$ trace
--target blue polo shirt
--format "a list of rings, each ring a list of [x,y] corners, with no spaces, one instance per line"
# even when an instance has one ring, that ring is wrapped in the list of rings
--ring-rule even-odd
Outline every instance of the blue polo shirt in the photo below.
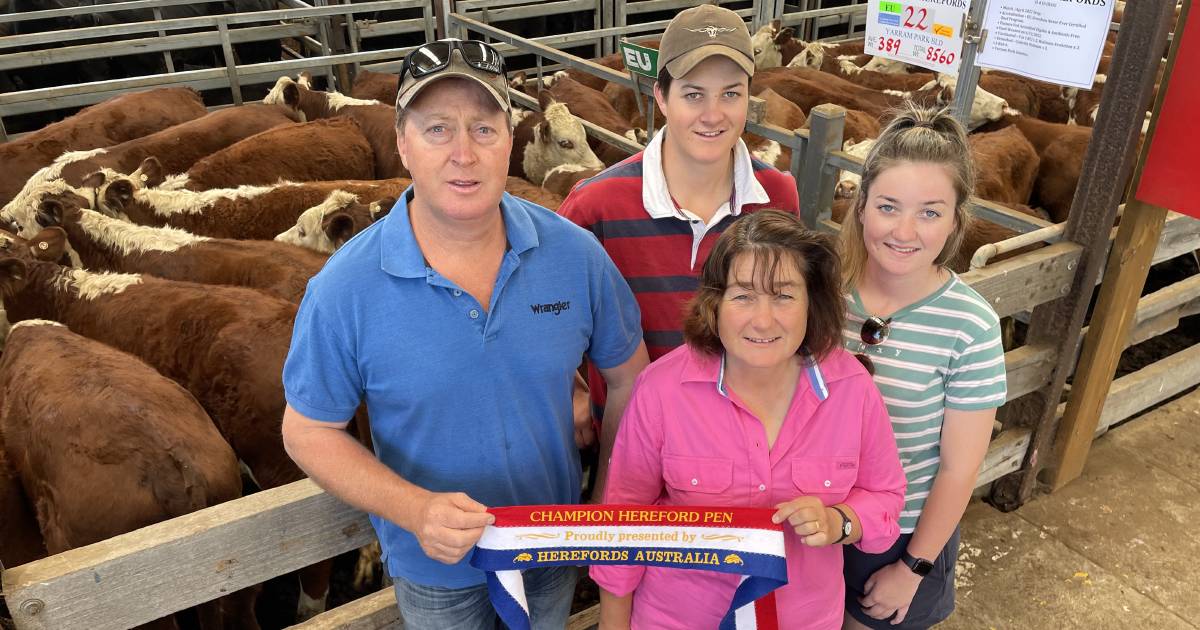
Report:
[[[488,309],[426,264],[412,230],[408,209],[411,187],[387,216],[344,244],[310,282],[298,313],[283,376],[287,402],[302,415],[321,421],[346,422],[364,398],[369,412],[375,451],[379,459],[412,483],[435,492],[461,491],[488,506],[577,503],[581,484],[580,462],[574,440],[572,400],[573,375],[584,354],[600,368],[616,367],[630,358],[642,339],[638,306],[627,284],[594,236],[549,210],[505,193],[500,204],[508,241]],[[485,575],[464,561],[450,566],[427,558],[412,535],[393,523],[371,515],[390,575],[433,587],[458,588],[485,583]]]

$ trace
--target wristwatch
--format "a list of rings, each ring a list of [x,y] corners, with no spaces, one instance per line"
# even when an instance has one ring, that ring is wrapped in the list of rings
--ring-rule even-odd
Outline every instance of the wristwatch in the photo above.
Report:
[[[929,574],[935,566],[931,561],[922,558],[918,558],[911,555],[905,550],[901,555],[901,559],[910,569],[913,573],[923,578]]]
[[[852,521],[843,510],[835,506],[829,506],[839,514],[842,520],[840,528],[841,536],[831,544],[837,544],[849,537],[852,530]]]

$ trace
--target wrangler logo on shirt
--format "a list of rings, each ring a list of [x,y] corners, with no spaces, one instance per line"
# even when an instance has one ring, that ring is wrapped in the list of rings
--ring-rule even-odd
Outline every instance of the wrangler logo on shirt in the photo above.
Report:
[[[570,306],[570,301],[557,301],[559,302],[540,304],[534,304],[530,305],[531,309],[534,314],[551,314],[558,316],[562,311],[569,310]]]

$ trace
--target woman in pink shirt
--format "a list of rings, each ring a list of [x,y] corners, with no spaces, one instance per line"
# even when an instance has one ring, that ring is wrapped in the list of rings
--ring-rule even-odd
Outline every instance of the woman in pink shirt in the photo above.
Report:
[[[685,330],[686,344],[657,360],[640,375],[622,420],[611,461],[605,502],[612,503],[776,508],[774,520],[784,524],[789,583],[775,592],[781,628],[837,629],[841,627],[844,605],[841,545],[854,544],[866,552],[884,551],[896,541],[905,484],[886,408],[868,373],[840,344],[845,302],[841,295],[838,257],[831,239],[806,229],[795,216],[766,210],[738,220],[720,237],[703,269],[700,288],[689,307]],[[716,629],[729,606],[740,576],[710,571],[612,565],[591,567],[591,576],[601,587],[601,628]]]

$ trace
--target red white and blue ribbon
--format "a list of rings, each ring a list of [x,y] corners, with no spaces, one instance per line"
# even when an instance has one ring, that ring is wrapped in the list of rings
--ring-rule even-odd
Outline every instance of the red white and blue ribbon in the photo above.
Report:
[[[742,575],[720,630],[772,630],[778,627],[773,591],[788,582],[782,527],[770,521],[774,510],[762,508],[718,508],[624,505],[549,505],[490,508],[496,522],[485,529],[469,564],[486,572],[490,598],[500,618],[511,630],[529,630],[531,626],[521,573],[525,569],[569,565],[639,565],[716,571]]]

